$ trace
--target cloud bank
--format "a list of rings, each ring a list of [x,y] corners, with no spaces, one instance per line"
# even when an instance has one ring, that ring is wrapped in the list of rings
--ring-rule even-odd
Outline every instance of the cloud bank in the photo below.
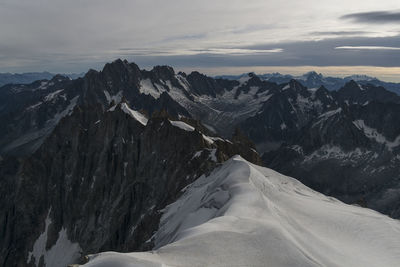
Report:
[[[302,1],[256,0],[245,2],[241,0],[189,0],[117,0],[113,1],[97,0],[2,0],[0,4],[0,72],[47,71],[64,73],[85,71],[90,68],[100,68],[104,63],[119,58],[125,58],[145,67],[162,64],[167,64],[179,68],[203,68],[257,66],[364,66],[396,67],[400,65],[399,51],[394,48],[399,47],[398,19],[400,12],[394,11],[398,4],[398,0],[383,0],[378,3],[374,0],[336,0],[334,5],[331,1],[307,0]],[[386,11],[376,11],[378,7]]]

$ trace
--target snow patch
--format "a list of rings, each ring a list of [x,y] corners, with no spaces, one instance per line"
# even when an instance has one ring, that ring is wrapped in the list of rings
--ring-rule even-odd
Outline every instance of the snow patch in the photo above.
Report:
[[[356,83],[361,91],[364,91],[365,89],[366,88],[362,88],[364,87],[358,83]]]
[[[240,77],[238,80],[240,84],[239,87],[244,85],[248,83],[247,82],[252,78],[248,75],[247,75]]]
[[[195,129],[195,128],[189,125],[182,121],[171,121],[170,119],[170,123],[174,126],[186,131],[194,131]]]
[[[73,243],[68,239],[67,230],[63,227],[59,233],[59,237],[55,245],[50,248],[50,250],[45,253],[44,258],[46,266],[62,267],[66,266],[75,262],[80,258],[82,249],[80,247],[78,243]]]
[[[111,94],[107,91],[105,90],[103,91],[106,98],[108,102],[109,105],[113,100],[115,104],[116,104],[120,103],[122,99],[123,93],[124,92],[120,91],[115,95],[109,95]]]
[[[53,119],[56,125],[63,117],[71,115],[73,110],[76,105],[79,98],[79,96],[77,96],[72,99],[71,100],[69,105],[61,112],[56,114]]]
[[[382,144],[386,145],[389,150],[391,150],[396,147],[400,145],[400,136],[397,137],[394,141],[390,141],[386,139],[386,137],[375,129],[366,125],[364,121],[365,120],[357,120],[353,121],[353,123],[358,129],[362,130],[367,137],[374,140],[379,143]]]
[[[197,151],[193,156],[191,160],[196,159],[194,158],[200,157],[203,152],[203,150],[199,150],[201,151]]]
[[[62,228],[58,235],[59,236],[55,244],[48,250],[46,250],[46,245],[48,237],[48,227],[52,222],[50,218],[51,207],[48,212],[47,216],[45,220],[45,230],[38,238],[34,243],[32,252],[29,252],[28,256],[27,263],[31,262],[33,260],[34,266],[39,266],[39,262],[41,257],[43,256],[45,266],[63,267],[68,265],[79,259],[81,250],[80,246],[76,243],[72,243],[68,238],[66,229]]]
[[[218,162],[217,160],[216,153],[217,149],[211,149],[210,152],[209,158],[211,161]]]
[[[52,101],[55,97],[59,96],[57,95],[64,91],[64,89],[62,89],[51,93],[44,97],[44,101],[47,102]]]
[[[46,250],[47,234],[49,226],[52,222],[50,218],[51,207],[48,212],[47,216],[45,220],[45,228],[43,233],[38,237],[33,246],[33,248],[32,252],[29,252],[27,262],[28,264],[33,259],[35,266],[38,266],[39,262],[41,256],[45,254]]]
[[[315,109],[321,109],[322,105],[322,104],[320,100],[313,100],[312,97],[305,97],[300,94],[298,94],[296,100],[294,104],[296,104],[299,108],[301,112],[306,113],[310,110]]]
[[[147,95],[150,95],[155,98],[159,98],[162,92],[166,90],[162,87],[155,85],[154,87],[152,81],[149,79],[145,79],[140,81],[140,92]]]
[[[146,127],[148,120],[144,115],[137,111],[135,111],[129,108],[129,107],[126,103],[122,103],[121,106],[121,110],[123,111],[139,122]]]
[[[212,139],[209,137],[203,134],[202,135],[203,139],[209,144],[210,144],[210,145],[214,143],[213,139]]]
[[[40,90],[44,90],[48,88],[49,82],[47,81],[42,81],[39,87],[37,88]]]
[[[350,151],[345,151],[341,148],[337,146],[327,145],[325,145],[320,148],[304,158],[304,162],[310,162],[321,161],[329,159],[336,159],[346,161],[349,163],[354,163],[354,164],[362,158],[368,158],[369,152],[370,151],[364,151],[358,148],[354,150]]]
[[[39,102],[26,108],[27,111],[35,109],[41,105],[43,104],[43,102]]]
[[[128,164],[128,162],[124,162],[123,165],[124,163],[123,168],[123,172],[125,178],[127,173],[126,172]]]
[[[189,92],[190,84],[187,80],[186,78],[181,75],[178,74],[174,76],[176,77],[176,78],[182,87],[188,92]]]
[[[341,112],[342,112],[342,108],[339,108],[335,110],[328,111],[320,115],[318,118],[323,119],[321,118],[325,119],[335,115]]]

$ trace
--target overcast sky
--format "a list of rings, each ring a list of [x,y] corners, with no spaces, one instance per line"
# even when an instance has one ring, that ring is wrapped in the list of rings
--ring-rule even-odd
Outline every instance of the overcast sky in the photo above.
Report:
[[[121,58],[136,62],[142,68],[163,64],[171,65],[177,69],[199,69],[209,74],[236,73],[251,71],[268,72],[276,70],[287,73],[313,69],[332,74],[342,75],[360,71],[390,80],[400,80],[400,4],[398,0],[337,0],[333,1],[311,0],[246,0],[112,0],[0,0],[0,72],[48,71],[55,72],[81,72],[91,68],[99,69],[106,62]]]

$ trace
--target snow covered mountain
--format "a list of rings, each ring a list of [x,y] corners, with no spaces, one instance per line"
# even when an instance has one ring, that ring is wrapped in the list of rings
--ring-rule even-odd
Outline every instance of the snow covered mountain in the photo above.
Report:
[[[183,196],[163,210],[160,227],[153,237],[157,248],[149,252],[123,254],[112,252],[107,252],[89,256],[89,262],[83,266],[89,267],[124,266],[300,266],[374,266],[378,267],[395,266],[400,262],[400,222],[368,209],[347,205],[333,198],[327,197],[308,188],[294,179],[280,174],[272,170],[252,164],[237,155],[219,167],[208,176],[202,176],[186,188]]]
[[[136,64],[120,60],[104,65],[103,71],[91,70],[81,78],[73,80],[60,76],[26,85],[6,85],[0,89],[0,222],[0,266],[53,266],[55,261],[64,264],[79,261],[80,256],[111,250],[127,252],[169,247],[182,239],[160,230],[169,220],[160,220],[167,205],[174,202],[184,205],[178,200],[184,188],[203,175],[199,181],[205,181],[213,170],[237,153],[250,162],[266,166],[297,179],[313,189],[346,202],[374,209],[400,219],[400,97],[382,87],[351,81],[334,93],[323,87],[308,88],[294,79],[282,84],[266,81],[252,73],[235,80],[216,79],[194,72],[187,74],[175,71],[169,66],[157,66],[150,70],[141,70]],[[326,263],[319,255],[324,254],[299,243],[305,243],[305,236],[295,242],[285,234],[276,237],[312,261]],[[212,210],[200,210],[207,220],[225,214],[220,205],[227,197],[225,187],[221,185],[221,195],[205,205]],[[370,211],[352,207],[364,218],[350,217],[357,222],[365,222],[376,215],[385,222],[391,220]],[[268,172],[236,158],[227,163],[234,172],[238,162],[264,173]],[[264,181],[258,191],[251,187],[244,188],[265,198]],[[347,215],[349,206],[334,200],[335,211],[343,209]],[[346,256],[343,263],[352,262],[354,258],[345,252],[338,251]],[[325,214],[306,213],[321,220]],[[313,192],[310,198],[329,199]],[[301,186],[291,191],[312,191]],[[364,230],[375,231],[374,222]],[[276,198],[268,202],[281,203],[285,200]],[[254,182],[252,176],[244,175],[243,179]],[[194,226],[190,220],[181,225]],[[274,222],[282,222],[280,218],[272,217]],[[260,179],[271,180],[272,174]],[[327,217],[334,222],[340,219],[334,217]],[[244,189],[235,183],[232,188]],[[328,227],[328,220],[320,228]],[[187,232],[176,229],[183,236]],[[363,246],[368,253],[373,249]],[[234,207],[240,211],[243,204]],[[284,189],[275,185],[280,193]],[[67,246],[69,254],[62,252]],[[347,228],[347,223],[337,222]],[[293,216],[304,216],[293,212]]]

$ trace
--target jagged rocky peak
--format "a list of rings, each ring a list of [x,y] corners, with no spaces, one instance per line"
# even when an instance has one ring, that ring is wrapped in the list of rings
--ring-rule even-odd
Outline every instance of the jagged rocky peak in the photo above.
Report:
[[[163,66],[156,66],[152,69],[150,71],[146,70],[142,70],[141,73],[142,74],[141,89],[145,94],[149,94],[156,98],[157,98],[164,92],[169,92],[172,90],[176,89],[184,94],[189,97],[187,90],[188,85],[185,78],[180,73],[176,74],[173,68],[169,66]]]
[[[118,80],[115,78],[119,78],[122,82],[132,82],[132,80],[136,82],[140,79],[140,70],[138,66],[134,63],[130,63],[126,60],[117,59],[111,63],[107,63],[103,68],[102,72],[108,82]]]
[[[249,79],[250,78],[247,82],[248,85],[251,86],[259,86],[263,81],[253,72],[252,72],[248,74]]]
[[[191,84],[192,88],[192,92],[197,95],[209,95],[215,97],[216,97],[216,94],[221,94],[223,93],[225,88],[219,83],[219,81],[200,73],[196,71],[190,73],[187,77],[188,82]]]
[[[305,74],[304,73],[304,78],[305,76],[307,80],[319,80],[323,78],[323,76],[320,72],[319,74],[315,71],[311,71],[309,72]]]
[[[154,74],[154,78],[159,79],[164,81],[173,80],[175,75],[175,72],[173,68],[169,66],[165,65],[161,66],[156,66],[150,71]]]
[[[299,81],[295,79],[291,79],[287,85],[290,87],[286,89],[292,89],[296,91],[302,91],[307,88],[306,87],[302,85]]]
[[[68,81],[71,79],[65,76],[60,74],[56,74],[50,81],[53,82],[59,82]]]
[[[242,76],[238,81],[240,83],[233,88],[237,88],[236,92],[235,93],[235,99],[239,98],[241,94],[249,94],[253,95],[254,98],[258,98],[260,94],[267,93],[271,95],[278,92],[280,88],[276,83],[263,80],[257,75],[255,73],[251,72],[252,73],[248,73],[246,76]]]
[[[104,66],[102,71],[105,72],[120,71],[127,68],[131,67],[131,65],[127,60],[117,59],[110,63],[106,63]]]
[[[337,92],[338,98],[342,101],[346,102],[348,104],[367,104],[373,101],[378,101],[384,103],[390,103],[388,102],[396,103],[400,103],[400,96],[393,92],[391,92],[380,86],[376,86],[371,84],[360,84],[353,80],[352,80],[347,83]]]
[[[280,85],[284,94],[288,95],[288,97],[295,98],[296,98],[298,94],[299,94],[305,97],[309,97],[311,94],[307,88],[308,87],[303,86],[299,81],[295,79],[292,79],[288,82],[290,83]]]
[[[178,74],[179,75],[185,78],[187,77],[187,74],[184,72],[183,71],[179,71]]]
[[[318,89],[314,88],[308,89],[312,95],[312,98],[320,100],[326,107],[330,107],[334,108],[338,105],[337,101],[335,97],[326,87],[322,86],[321,85]]]
[[[354,125],[352,116],[345,105],[341,107],[327,111],[319,116],[311,122],[311,126],[301,135],[299,140],[294,142],[302,145],[304,152],[308,153],[314,151],[327,144],[339,147],[343,149],[343,151],[351,151],[360,148],[370,148],[370,140],[364,135],[362,131]],[[332,129],[336,129],[333,132]]]
[[[400,116],[397,114],[400,114],[400,106],[395,103],[384,103],[376,101],[372,101],[372,102],[365,105],[352,105],[348,107],[354,115],[355,119],[355,124],[361,129],[365,130],[367,134],[369,134],[370,138],[375,139],[380,142],[388,144],[393,148],[400,146],[400,142],[398,142],[400,134]]]
[[[364,89],[356,82],[357,81],[351,80],[347,82],[339,91],[344,90],[355,90],[359,91]]]
[[[99,72],[91,69],[84,77],[81,85],[83,93],[82,94],[82,101],[86,103],[102,103],[106,105],[111,102],[112,99],[119,99],[124,96],[130,101],[135,96],[140,95],[139,87],[140,89],[141,72],[138,66],[133,63],[129,63],[125,60],[123,61],[119,59],[111,63],[108,63],[104,66],[103,70]]]

